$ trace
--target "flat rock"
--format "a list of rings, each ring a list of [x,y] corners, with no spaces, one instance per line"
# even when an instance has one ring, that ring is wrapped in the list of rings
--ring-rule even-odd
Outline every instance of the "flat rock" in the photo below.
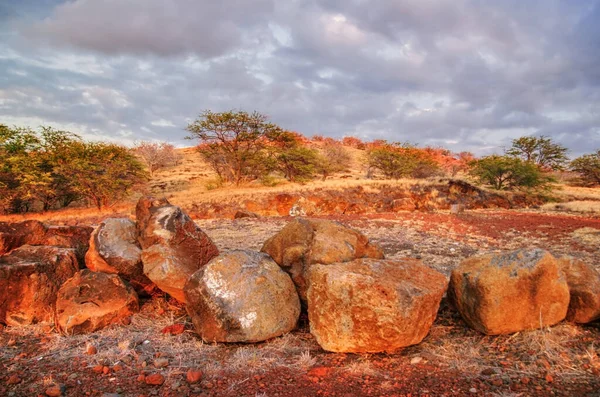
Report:
[[[166,199],[157,200],[151,197],[146,197],[139,200],[136,209],[138,236],[138,240],[142,249],[142,258],[144,274],[162,290],[180,301],[185,302],[183,289],[190,276],[218,254],[218,249],[207,235],[194,223],[192,219],[177,206],[170,205]]]
[[[305,302],[307,288],[306,273],[311,266],[317,263],[326,265],[336,263],[346,262],[361,258],[371,258],[382,259],[384,255],[380,247],[370,242],[368,238],[361,233],[338,222],[317,219],[297,218],[289,223],[278,233],[266,241],[261,250],[269,255],[285,270],[290,274],[297,288],[301,299]]]
[[[541,249],[524,249],[498,255],[485,255],[466,259],[452,272],[448,292],[448,296],[469,326],[485,334],[491,335],[506,334],[553,325],[561,321],[565,318],[569,304],[569,290],[566,279],[557,260],[549,253]]]
[[[281,335],[295,328],[300,312],[300,302],[294,285],[288,274],[281,269],[268,255],[252,251],[236,250],[219,255],[192,276],[186,285],[185,290],[187,311],[191,317],[196,330],[203,340],[213,342],[258,342]]]
[[[600,319],[600,272],[590,265],[580,260],[570,257],[559,258],[560,266],[566,277],[570,295],[570,301],[566,319],[571,322],[580,323],[588,323]]]
[[[349,262],[326,265],[318,264],[311,266],[308,276],[309,286],[307,295],[310,331],[323,349],[335,352],[374,352],[393,351],[399,348],[419,343],[428,333],[437,313],[441,299],[447,287],[446,277],[440,273],[423,265],[419,260],[409,258],[396,260],[361,259]]]
[[[117,274],[132,285],[139,292],[152,292],[154,285],[143,272],[143,266],[141,258],[142,250],[137,239],[136,223],[126,218],[109,218],[101,222],[91,235],[88,250],[85,257],[86,266],[92,271],[113,274]]]
[[[24,325],[41,322],[48,322],[52,321],[57,292],[62,284],[79,270],[75,249],[44,246],[32,246],[26,245],[13,250],[8,254],[0,257],[0,322],[9,325]]]
[[[132,315],[139,310],[138,296],[132,287],[123,281],[118,275],[96,272],[86,269],[79,272],[63,284],[57,294],[56,309],[56,324],[61,331],[67,334],[82,334],[96,331],[109,325],[126,323]]]

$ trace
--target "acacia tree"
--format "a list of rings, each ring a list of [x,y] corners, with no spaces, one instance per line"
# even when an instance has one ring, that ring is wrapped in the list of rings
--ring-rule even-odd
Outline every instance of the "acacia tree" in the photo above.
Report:
[[[198,151],[221,178],[239,185],[243,180],[256,178],[257,169],[263,168],[265,158],[264,150],[269,135],[282,131],[280,127],[268,121],[268,117],[257,112],[249,113],[242,111],[231,111],[215,113],[207,109],[193,122],[185,128],[190,132],[188,139],[199,139]]]
[[[568,160],[566,155],[567,149],[563,146],[553,142],[551,138],[542,135],[538,137],[530,136],[526,136],[515,139],[513,139],[511,148],[506,151],[506,154],[534,164],[543,170],[558,170],[563,169]]]
[[[435,175],[440,172],[439,166],[426,152],[415,147],[409,144],[403,144],[397,143],[389,144],[384,141],[382,142],[374,142],[367,153],[367,160],[369,168],[377,169],[383,173],[384,177],[391,179],[398,179],[407,177],[424,178]]]
[[[476,178],[480,183],[489,185],[496,190],[501,190],[521,188],[547,188],[549,183],[553,181],[551,177],[544,175],[538,167],[533,163],[515,157],[507,156],[491,155],[471,162],[470,174]]]
[[[351,161],[351,157],[344,145],[337,143],[326,143],[322,149],[321,159],[318,167],[324,181],[329,175],[345,170],[349,165]]]
[[[582,181],[587,185],[600,185],[600,149],[594,153],[581,156],[573,160],[570,164],[570,169],[580,174]]]
[[[160,142],[162,143],[155,142],[141,141],[134,146],[132,150],[135,154],[139,156],[146,165],[152,176],[154,172],[160,169],[176,164],[179,157],[175,150],[175,146],[166,142]]]

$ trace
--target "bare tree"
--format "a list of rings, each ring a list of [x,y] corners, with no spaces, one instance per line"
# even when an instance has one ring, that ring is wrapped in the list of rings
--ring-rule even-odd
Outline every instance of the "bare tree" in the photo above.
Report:
[[[171,144],[164,142],[163,143],[143,141],[136,144],[132,150],[137,155],[142,159],[148,168],[152,176],[154,172],[160,169],[177,163],[179,156],[175,151],[175,147]]]

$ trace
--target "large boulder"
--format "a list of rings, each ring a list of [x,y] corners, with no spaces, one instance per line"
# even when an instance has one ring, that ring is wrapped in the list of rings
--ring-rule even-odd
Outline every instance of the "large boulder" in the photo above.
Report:
[[[565,318],[569,304],[569,290],[566,279],[557,260],[549,253],[541,249],[524,249],[498,255],[485,255],[466,259],[452,272],[448,292],[448,296],[469,326],[485,334],[492,335],[504,334],[545,327],[559,322]]]
[[[107,218],[95,230],[90,237],[89,248],[85,257],[86,266],[92,271],[113,274],[117,274],[132,285],[139,292],[151,292],[154,285],[143,272],[143,266],[141,258],[142,251],[137,239],[136,223],[126,218]]]
[[[278,233],[266,241],[261,250],[269,255],[285,270],[290,274],[297,288],[301,299],[305,302],[307,288],[306,273],[312,265],[319,263],[325,265],[350,261],[361,258],[369,258],[382,259],[384,255],[380,247],[370,242],[366,236],[359,232],[340,223],[328,220],[297,218],[289,223]]]
[[[138,240],[142,248],[142,258],[144,274],[162,290],[180,301],[185,302],[183,290],[188,278],[218,254],[218,249],[207,235],[195,224],[191,218],[178,207],[169,204],[165,199],[157,200],[150,197],[140,199],[136,208],[138,232]]]
[[[43,243],[47,230],[43,223],[35,220],[23,221],[25,222],[14,223],[0,222],[0,255],[4,255],[12,250],[24,245],[40,245]]]
[[[132,315],[139,310],[138,296],[132,287],[126,283],[116,274],[99,273],[84,269],[65,282],[58,291],[56,303],[56,325],[64,334],[79,334],[93,332],[109,325],[127,323]]]
[[[267,254],[249,251],[237,250],[222,254],[212,260],[190,278],[185,287],[187,310],[199,335],[206,341],[215,342],[258,342],[281,335],[295,328],[300,312],[300,302],[292,280]]]
[[[11,325],[24,325],[41,322],[48,322],[52,321],[57,292],[62,284],[79,270],[75,249],[44,246],[32,246],[26,245],[11,251],[9,254],[0,257],[0,323]]]
[[[419,343],[428,333],[437,313],[443,295],[447,286],[446,276],[423,265],[418,259],[408,259],[386,260],[362,259],[349,262],[327,265],[318,264],[311,266],[308,275],[309,286],[307,295],[310,330],[323,349],[335,352],[372,352],[393,351],[399,348]]]
[[[560,266],[566,277],[570,295],[570,300],[566,320],[577,323],[588,323],[600,319],[600,272],[590,265],[580,260],[570,257],[559,258]]]

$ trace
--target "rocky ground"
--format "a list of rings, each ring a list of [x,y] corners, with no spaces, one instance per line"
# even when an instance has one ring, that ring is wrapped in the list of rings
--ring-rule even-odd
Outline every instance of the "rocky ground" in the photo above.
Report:
[[[197,337],[182,306],[162,296],[143,301],[141,312],[133,316],[131,324],[123,327],[112,327],[86,336],[62,336],[49,327],[8,327],[0,331],[0,396],[58,395],[79,396],[153,396],[394,396],[489,395],[495,396],[600,395],[600,323],[578,326],[565,323],[549,328],[503,336],[486,336],[467,328],[456,312],[443,301],[439,314],[429,334],[421,344],[385,354],[337,354],[324,352],[310,335],[304,315],[296,332],[258,344],[205,344]],[[382,246],[388,258],[415,257],[446,275],[463,259],[472,255],[526,247],[542,247],[557,255],[574,255],[600,268],[600,220],[570,215],[553,215],[532,211],[485,211],[479,210],[453,215],[446,212],[431,213],[405,212],[391,214],[335,216],[338,220],[361,231]],[[282,228],[290,218],[276,218],[231,220],[202,220],[197,222],[221,250],[241,248],[258,250],[266,239]]]

